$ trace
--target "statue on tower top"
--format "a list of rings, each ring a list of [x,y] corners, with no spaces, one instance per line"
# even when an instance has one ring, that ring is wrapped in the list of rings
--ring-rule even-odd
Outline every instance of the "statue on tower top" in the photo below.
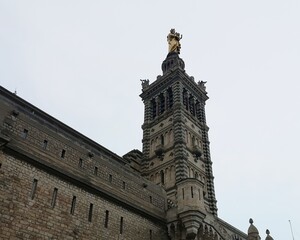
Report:
[[[167,39],[169,47],[169,53],[171,52],[175,52],[179,54],[180,54],[181,45],[179,41],[182,39],[182,35],[176,32],[175,29],[171,29],[169,35],[168,33]]]

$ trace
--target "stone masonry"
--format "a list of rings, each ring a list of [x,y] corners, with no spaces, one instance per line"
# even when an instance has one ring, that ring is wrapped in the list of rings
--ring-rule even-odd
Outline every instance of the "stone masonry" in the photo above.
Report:
[[[139,159],[135,159],[135,168],[130,167],[130,161],[122,158],[87,138],[36,108],[5,89],[0,88],[0,112],[1,130],[0,141],[1,145],[0,160],[0,211],[1,215],[0,224],[0,233],[1,239],[159,239],[166,239],[165,216],[165,194],[164,190],[140,176],[138,172]]]
[[[205,111],[205,104],[208,99],[204,81],[197,82],[185,72],[185,62],[179,57],[181,36],[173,28],[168,36],[171,51],[161,65],[163,74],[150,84],[148,80],[142,80],[142,92],[141,97],[145,106],[143,128],[142,151],[135,149],[121,157],[83,135],[0,86],[0,239],[37,239],[142,240],[256,240],[262,239],[251,218],[248,235],[218,217],[218,213],[208,135],[209,128],[206,122]],[[273,240],[268,229],[266,239]]]

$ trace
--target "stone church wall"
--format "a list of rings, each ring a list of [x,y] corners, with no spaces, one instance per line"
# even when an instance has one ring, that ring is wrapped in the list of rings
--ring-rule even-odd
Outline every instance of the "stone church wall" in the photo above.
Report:
[[[166,194],[163,189],[142,177],[136,170],[131,169],[129,160],[124,159],[65,125],[17,96],[0,87],[0,217],[0,239],[109,239],[148,240],[165,239],[166,233],[165,217],[166,199]]]
[[[121,206],[104,199],[103,197],[90,193],[84,189],[76,186],[37,168],[26,162],[1,152],[0,155],[0,187],[1,191],[0,200],[0,211],[1,215],[0,222],[1,227],[0,232],[1,239],[125,239],[132,240],[137,239],[141,240],[158,239],[163,239],[164,229],[160,226],[152,221]],[[76,202],[72,204],[74,197],[76,197]],[[54,192],[57,191],[55,197]]]

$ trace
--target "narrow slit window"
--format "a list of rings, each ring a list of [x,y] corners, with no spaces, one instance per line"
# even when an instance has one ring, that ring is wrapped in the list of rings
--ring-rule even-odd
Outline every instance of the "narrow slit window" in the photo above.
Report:
[[[91,202],[90,205],[88,219],[89,222],[92,222],[93,209],[93,205]]]
[[[184,189],[182,189],[182,194],[184,200]]]
[[[98,173],[98,167],[94,167],[94,175],[96,175],[97,177]]]
[[[201,193],[200,189],[198,189],[199,199],[200,201],[201,199]]]
[[[165,179],[164,172],[162,169],[160,172],[161,184],[165,184]]]
[[[123,222],[123,217],[121,217],[120,220],[120,234],[123,234],[123,224],[124,220]]]
[[[126,189],[126,182],[124,180],[123,183],[122,188],[125,189]]]
[[[26,129],[24,129],[21,136],[24,140],[25,139],[28,137],[28,130]]]
[[[2,167],[2,163],[0,163],[0,169]]]
[[[52,208],[54,208],[56,204],[57,195],[58,189],[56,188],[54,188],[52,196],[51,205]]]
[[[112,182],[112,178],[113,178],[111,174],[109,174],[109,182],[111,183]]]
[[[193,198],[194,193],[193,192],[193,187],[191,185],[191,197]]]
[[[80,157],[79,162],[78,164],[79,168],[83,168],[83,159],[82,160]]]
[[[162,134],[160,137],[161,145],[164,145],[164,136]]]
[[[151,204],[152,202],[152,196],[149,196],[149,200]]]
[[[38,180],[36,179],[34,179],[32,184],[31,195],[30,194],[31,199],[34,199],[36,191]]]
[[[109,211],[107,210],[106,209],[105,216],[105,220],[104,227],[107,228],[108,228],[109,215]]]
[[[61,153],[61,158],[65,158],[66,150],[64,148]]]
[[[71,210],[70,212],[73,216],[75,212],[76,200],[76,196],[73,196],[72,202],[71,205]]]
[[[150,228],[149,235],[149,239],[152,240],[153,240],[152,234],[153,236],[152,231]]]

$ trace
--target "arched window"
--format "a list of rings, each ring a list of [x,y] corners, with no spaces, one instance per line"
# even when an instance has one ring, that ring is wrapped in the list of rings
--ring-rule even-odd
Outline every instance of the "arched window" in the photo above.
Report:
[[[162,92],[159,96],[159,114],[162,114],[165,110],[165,98],[163,93]]]
[[[201,121],[201,113],[200,104],[198,100],[197,99],[195,106],[195,110],[197,119],[200,121]]]
[[[155,118],[157,115],[157,107],[156,100],[154,99],[152,99],[151,104],[152,118],[152,119],[156,119]]]
[[[167,93],[167,108],[170,109],[172,108],[173,104],[173,97],[172,88],[168,88]]]
[[[187,111],[188,109],[188,97],[187,90],[185,89],[183,89],[183,103],[186,109]]]
[[[194,117],[195,115],[195,107],[194,98],[195,97],[191,96],[189,98],[189,106],[190,112]]]
[[[194,176],[194,169],[191,169],[191,173],[190,178],[193,178]]]

